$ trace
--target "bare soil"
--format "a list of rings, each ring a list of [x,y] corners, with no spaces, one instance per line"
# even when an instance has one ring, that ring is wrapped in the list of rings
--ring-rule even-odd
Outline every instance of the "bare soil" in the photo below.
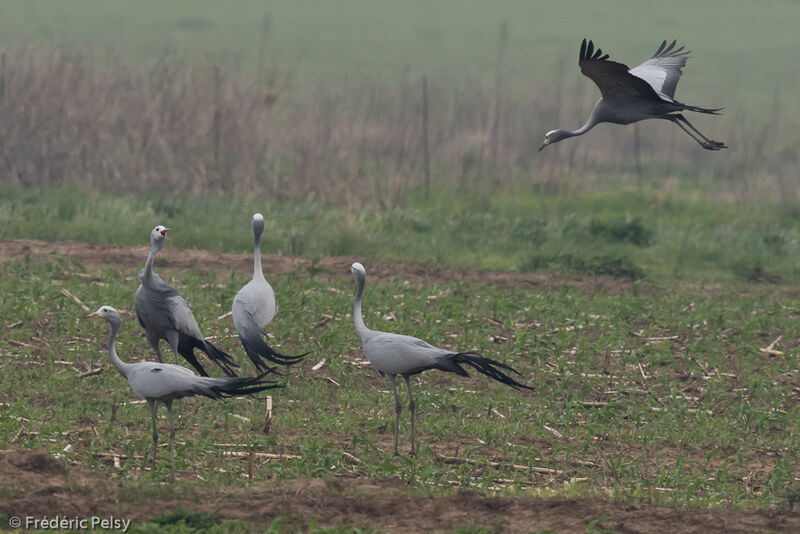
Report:
[[[560,287],[564,285],[583,288],[591,292],[602,291],[613,293],[630,292],[633,288],[633,281],[599,277],[587,277],[575,279],[554,276],[543,273],[524,273],[450,268],[403,261],[370,259],[365,265],[371,279],[383,279],[397,277],[420,283],[440,283],[468,281],[505,287]],[[70,242],[50,242],[26,239],[0,241],[0,262],[29,258],[36,261],[50,261],[59,258],[78,263],[86,268],[115,265],[131,268],[142,267],[149,251],[149,247]],[[158,255],[158,265],[161,270],[173,268],[180,269],[199,268],[228,273],[232,267],[248,273],[252,271],[252,254],[221,253],[194,249],[183,249],[169,246]],[[297,269],[304,271],[313,265],[310,257],[263,254],[263,270],[266,276],[289,273]],[[350,266],[355,261],[363,261],[359,258],[335,256],[322,258],[315,267],[336,276],[350,276]]]
[[[596,527],[621,533],[717,533],[800,532],[800,513],[765,510],[751,511],[721,510],[682,510],[656,506],[619,504],[599,500],[514,497],[490,497],[468,490],[441,497],[422,496],[395,479],[337,478],[261,482],[248,487],[220,488],[213,492],[199,489],[190,496],[179,499],[168,497],[151,498],[132,495],[120,485],[82,467],[65,467],[60,460],[40,451],[10,450],[0,452],[0,469],[4,498],[0,503],[0,512],[6,516],[67,517],[114,516],[141,522],[177,507],[211,514],[221,520],[241,520],[253,525],[268,525],[274,518],[283,517],[298,528],[307,527],[312,519],[318,519],[321,525],[356,525],[400,533],[439,532],[467,526],[482,526],[506,533],[525,533],[549,530],[556,532],[586,532],[589,524],[597,519]]]

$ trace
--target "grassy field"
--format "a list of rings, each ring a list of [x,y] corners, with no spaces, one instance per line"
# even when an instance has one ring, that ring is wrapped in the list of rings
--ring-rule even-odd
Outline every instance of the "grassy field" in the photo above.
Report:
[[[86,312],[61,294],[65,288],[92,309],[104,304],[130,311],[137,266],[89,269],[55,258],[51,262],[13,261],[2,266],[2,339],[0,448],[44,449],[132,488],[130,494],[190,494],[203,486],[238,486],[247,472],[246,461],[225,452],[255,450],[299,457],[256,463],[255,480],[339,476],[393,477],[437,495],[454,487],[522,495],[601,496],[614,500],[686,507],[793,507],[796,500],[798,391],[798,300],[791,289],[752,285],[739,292],[652,288],[622,295],[565,288],[558,290],[501,289],[470,283],[417,286],[398,278],[368,282],[365,304],[366,321],[373,328],[400,331],[449,347],[479,351],[517,367],[534,392],[518,392],[475,377],[466,380],[429,372],[413,380],[419,407],[417,459],[391,458],[392,404],[387,384],[374,370],[357,364],[361,357],[351,318],[353,281],[348,277],[298,271],[272,280],[281,302],[281,315],[269,328],[283,351],[313,350],[307,362],[290,374],[286,388],[274,392],[277,416],[267,436],[263,433],[264,404],[254,399],[220,402],[188,401],[177,449],[178,482],[167,490],[158,484],[169,474],[168,453],[161,453],[156,471],[141,471],[151,449],[150,418],[106,359],[107,324],[83,319]],[[198,269],[182,272],[159,270],[191,300],[202,329],[226,350],[241,354],[229,319],[220,320],[246,275]],[[131,313],[127,312],[117,347],[125,360],[153,357]],[[780,354],[769,355],[759,350],[781,335]],[[408,449],[408,422],[403,420],[400,450]],[[109,463],[114,454],[128,458],[116,469]],[[101,374],[80,379],[77,374],[100,367]],[[442,457],[452,456],[472,463],[449,464]],[[327,362],[316,371],[310,367],[323,359]],[[529,472],[530,467],[554,471]]]

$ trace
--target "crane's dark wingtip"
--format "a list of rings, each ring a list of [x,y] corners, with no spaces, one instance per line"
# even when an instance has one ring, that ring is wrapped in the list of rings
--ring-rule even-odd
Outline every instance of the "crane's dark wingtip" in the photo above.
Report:
[[[602,61],[607,60],[610,56],[607,54],[603,55],[602,49],[598,48],[596,50],[592,40],[588,40],[584,38],[581,44],[579,55],[579,63],[581,62],[590,60],[595,61]]]
[[[666,40],[664,40],[659,47],[656,52],[653,56],[653,58],[664,57],[672,57],[683,56],[688,55],[692,51],[684,51],[685,46],[681,46],[678,48],[674,48],[677,44],[677,40],[673,40],[668,46]]]

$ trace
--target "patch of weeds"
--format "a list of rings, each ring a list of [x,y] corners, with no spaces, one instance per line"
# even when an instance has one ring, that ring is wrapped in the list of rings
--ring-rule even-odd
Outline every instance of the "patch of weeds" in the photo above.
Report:
[[[181,523],[192,529],[207,529],[216,524],[217,521],[212,514],[191,511],[178,507],[172,511],[155,517],[150,522],[162,525],[169,525]]]
[[[163,524],[152,522],[148,522],[132,525],[128,532],[132,534],[193,534],[197,533],[210,534],[249,534],[254,531],[245,523],[241,521],[228,521],[202,528],[198,528],[188,525],[182,521],[175,523]]]
[[[785,236],[781,234],[767,234],[762,237],[765,247],[777,254],[782,254],[785,252],[785,248],[787,244],[787,240]]]
[[[363,254],[364,239],[363,236],[349,230],[343,230],[330,236],[325,248],[325,254],[335,256],[345,256],[352,255],[357,256]]]
[[[614,534],[617,532],[612,530],[607,530],[598,525],[601,522],[610,519],[609,517],[606,517],[593,520],[588,525],[586,530],[587,534]]]
[[[356,534],[379,534],[382,532],[371,528],[347,527],[342,527],[320,526],[318,518],[311,520],[307,529],[298,528],[288,524],[283,517],[279,517],[272,521],[270,525],[265,532],[265,534]]]
[[[778,274],[767,271],[760,262],[750,266],[737,266],[734,270],[740,278],[748,282],[776,284],[782,282],[782,277]]]
[[[785,489],[784,493],[784,497],[786,508],[790,510],[794,510],[800,507],[800,486],[793,484]]]
[[[316,275],[323,274],[333,275],[334,274],[331,270],[323,268],[318,267],[320,260],[320,256],[315,256],[312,260],[311,266],[305,268],[310,278],[313,279]]]
[[[589,232],[592,237],[599,238],[612,242],[628,242],[640,247],[649,247],[653,241],[653,231],[645,227],[639,218],[635,218],[630,221],[612,221],[610,222],[593,219],[589,224]]]
[[[546,270],[567,271],[590,276],[609,276],[619,279],[629,279],[636,280],[644,277],[644,270],[625,258],[607,255],[599,255],[588,258],[584,258],[571,254],[540,255],[536,253],[520,264],[519,270],[523,272]]]
[[[766,487],[770,489],[774,495],[786,495],[787,490],[791,488],[796,489],[793,483],[793,476],[794,466],[785,457],[777,461],[766,483]]]

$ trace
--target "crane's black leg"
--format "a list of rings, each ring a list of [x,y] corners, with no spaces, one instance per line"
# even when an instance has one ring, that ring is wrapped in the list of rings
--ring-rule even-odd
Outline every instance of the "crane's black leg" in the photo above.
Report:
[[[171,463],[171,479],[174,483],[175,475],[175,449],[174,445],[175,439],[175,429],[173,424],[172,411],[172,407],[173,401],[168,399],[165,403],[168,413],[168,417],[170,428],[170,441]]]
[[[178,355],[179,341],[179,337],[178,332],[172,331],[167,333],[167,340],[169,344],[173,351],[176,366],[178,363]]]
[[[712,140],[706,137],[690,123],[686,117],[681,114],[678,114],[678,118],[687,125],[705,141],[708,143],[717,147],[717,149],[722,148],[727,148],[724,143]]]
[[[708,139],[698,130],[681,114],[669,115],[670,120],[676,124],[696,141],[704,148],[708,150],[719,150],[723,148],[727,148],[724,143]],[[691,131],[684,126],[684,123],[690,127],[692,131]]]
[[[393,391],[395,402],[396,416],[394,438],[394,456],[398,456],[398,437],[400,416],[402,408],[397,391],[395,379],[397,375],[388,375],[389,380]]]
[[[410,377],[407,375],[403,375],[407,386],[409,397],[409,406],[411,421],[411,450],[410,455],[414,457],[416,453],[415,440],[415,404],[411,389],[410,382]]]
[[[700,144],[703,148],[707,148],[706,143],[685,127],[677,117],[679,115],[671,115],[668,116],[671,121],[677,125],[694,140]]]
[[[151,345],[156,353],[159,362],[163,362],[163,358],[160,349],[159,344],[159,340],[151,336],[147,330],[145,334],[148,341]]]
[[[157,442],[158,438],[157,425],[157,401],[149,399],[147,401],[151,414],[152,423],[153,429],[153,458],[152,462],[153,468],[154,470],[156,466]]]

